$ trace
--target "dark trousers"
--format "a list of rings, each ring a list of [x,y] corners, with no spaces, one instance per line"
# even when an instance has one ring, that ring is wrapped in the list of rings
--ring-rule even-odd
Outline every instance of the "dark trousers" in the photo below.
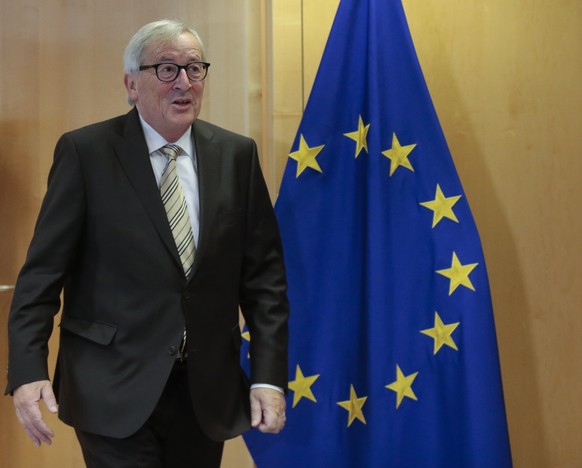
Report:
[[[220,468],[224,443],[211,440],[201,431],[193,411],[189,391],[186,364],[176,363],[161,397],[153,413],[141,429],[128,438],[120,439],[102,436],[76,430],[77,437],[81,446],[87,468]]]

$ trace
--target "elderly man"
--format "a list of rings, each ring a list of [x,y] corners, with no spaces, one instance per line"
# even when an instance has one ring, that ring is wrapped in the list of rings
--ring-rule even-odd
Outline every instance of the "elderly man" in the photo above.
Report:
[[[61,420],[75,428],[88,467],[143,467],[220,466],[224,439],[232,438],[253,427],[264,432],[279,432],[284,425],[287,376],[287,322],[289,313],[283,258],[277,224],[259,165],[256,146],[252,140],[198,120],[208,67],[201,40],[196,32],[178,21],[163,20],[143,26],[130,41],[125,52],[125,83],[129,102],[135,106],[128,114],[64,134],[58,142],[47,188],[30,248],[15,289],[9,321],[9,368],[7,393],[12,393],[17,415],[34,444],[51,443],[53,433],[43,420],[38,403],[42,399],[52,413],[58,411]],[[47,344],[60,303],[61,290],[64,294],[58,359],[53,386],[48,380]],[[239,305],[252,336],[250,382],[239,366]]]

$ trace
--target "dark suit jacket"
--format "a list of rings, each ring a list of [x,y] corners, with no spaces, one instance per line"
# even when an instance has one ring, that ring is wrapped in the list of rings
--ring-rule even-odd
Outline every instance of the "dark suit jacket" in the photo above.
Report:
[[[114,437],[126,437],[138,429],[151,413],[163,389],[174,362],[185,322],[188,336],[188,365],[193,406],[202,428],[212,439],[223,440],[238,435],[249,428],[249,382],[239,366],[240,333],[238,309],[240,305],[252,336],[251,382],[269,383],[287,389],[287,328],[288,308],[282,252],[277,225],[259,165],[255,142],[199,120],[192,125],[198,161],[200,208],[200,232],[193,277],[186,282],[154,176],[136,109],[129,114],[64,134],[58,142],[47,190],[25,264],[17,281],[9,322],[9,378],[7,392],[25,383],[47,378],[47,342],[60,306],[59,295],[65,287],[59,352],[54,384],[59,402],[59,416],[64,422],[82,430]]]

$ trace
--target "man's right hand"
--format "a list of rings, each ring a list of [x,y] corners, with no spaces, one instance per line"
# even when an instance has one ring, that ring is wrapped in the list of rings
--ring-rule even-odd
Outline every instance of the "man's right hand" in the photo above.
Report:
[[[27,434],[38,448],[42,442],[51,445],[54,433],[46,424],[43,419],[39,404],[40,400],[43,400],[45,405],[51,413],[57,413],[58,408],[52,387],[50,381],[44,380],[25,384],[17,388],[13,392],[13,400],[17,416],[24,428]]]

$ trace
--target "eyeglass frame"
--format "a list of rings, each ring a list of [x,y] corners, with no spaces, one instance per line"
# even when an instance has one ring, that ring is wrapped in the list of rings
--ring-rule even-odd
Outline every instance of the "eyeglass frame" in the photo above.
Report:
[[[208,69],[211,64],[207,62],[199,61],[193,61],[183,65],[179,65],[175,63],[171,62],[162,62],[154,64],[148,65],[142,65],[139,67],[139,71],[143,71],[149,69],[154,68],[156,77],[161,81],[167,83],[175,81],[179,77],[181,70],[186,70],[186,75],[190,81],[195,82],[203,81],[206,77],[208,73]],[[161,79],[158,73],[158,68],[162,65],[172,65],[177,67],[177,71],[175,76],[169,80],[165,80]],[[188,67],[193,64],[198,64],[202,65],[205,72],[203,77],[200,79],[192,79],[188,74]]]

